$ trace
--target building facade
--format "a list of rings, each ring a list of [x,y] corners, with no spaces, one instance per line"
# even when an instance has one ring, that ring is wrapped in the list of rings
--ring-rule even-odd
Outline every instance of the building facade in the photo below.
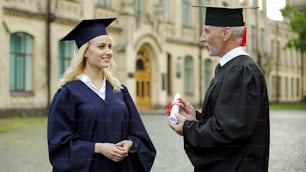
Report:
[[[115,1],[103,0],[3,0],[0,3],[0,50],[1,54],[0,61],[0,116],[16,113],[33,113],[44,114],[48,108],[54,94],[58,88],[57,83],[70,61],[74,56],[76,47],[73,42],[60,42],[61,38],[67,33],[82,19],[117,17],[116,21],[109,26],[109,33],[114,39],[114,58],[118,65],[117,70],[117,75],[121,82],[128,87],[131,94],[140,110],[146,110],[158,108],[165,108],[177,92],[196,106],[200,106],[209,83],[214,74],[214,69],[219,57],[209,57],[206,50],[199,46],[199,38],[204,18],[203,19],[204,10],[200,8],[195,8],[191,5],[198,4],[241,5],[241,3],[249,3],[242,0],[223,1],[217,0],[122,0]],[[285,22],[278,23],[271,21],[265,17],[265,5],[259,10],[245,12],[248,30],[248,51],[259,63],[265,73],[269,92],[270,101],[288,102],[301,101],[306,89],[302,89],[302,85],[306,85],[301,73],[302,66],[301,55],[294,50],[287,50],[282,48],[288,38],[294,35]]]
[[[297,37],[291,30],[288,19],[281,21],[274,21],[266,17],[266,10],[267,10],[265,1],[256,1],[257,4],[251,4],[256,2],[254,1],[248,1],[253,3],[248,5],[255,5],[259,6],[259,10],[248,11],[247,16],[248,16],[247,25],[249,30],[248,37],[251,39],[248,39],[249,43],[248,48],[249,52],[261,67],[266,77],[269,93],[269,100],[272,102],[296,102],[301,101],[306,94],[305,79],[305,72],[303,69],[305,65],[302,54],[294,49],[290,49],[285,46],[289,38]],[[300,6],[306,3],[301,1],[295,0],[294,5]]]

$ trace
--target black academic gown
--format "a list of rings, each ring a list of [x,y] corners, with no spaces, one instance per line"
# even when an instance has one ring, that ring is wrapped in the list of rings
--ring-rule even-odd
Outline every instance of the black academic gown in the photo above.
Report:
[[[255,62],[248,56],[244,55],[240,55],[223,66],[212,81],[206,93],[201,113],[197,112],[197,121],[185,121],[183,128],[184,142],[184,149],[195,168],[194,171],[205,172],[268,172],[269,146],[269,106],[265,81],[263,74]]]
[[[120,92],[114,92],[109,82],[106,82],[106,97],[105,101],[103,100],[81,81],[77,80],[68,83],[56,92],[50,108],[48,119],[48,138],[49,158],[53,168],[53,172],[123,172],[150,171],[154,161],[156,153],[155,148],[145,128],[133,101],[125,86]],[[98,142],[102,142],[116,143],[123,140],[132,140],[137,153],[130,153],[122,162],[113,162],[102,155],[94,153],[94,144]]]

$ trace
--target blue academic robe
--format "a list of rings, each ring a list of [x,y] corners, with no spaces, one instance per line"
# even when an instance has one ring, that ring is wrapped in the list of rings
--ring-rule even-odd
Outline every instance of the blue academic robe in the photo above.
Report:
[[[54,97],[50,107],[48,118],[48,140],[49,158],[53,168],[53,172],[63,172],[67,171],[80,172],[113,172],[150,171],[154,161],[156,153],[155,148],[146,130],[134,103],[126,87],[123,87],[120,92],[114,92],[112,87],[109,82],[106,82],[106,98],[103,100],[81,81],[76,80],[68,83],[58,90]],[[136,150],[136,153],[130,153],[122,162],[115,162],[108,159],[101,154],[94,153],[94,147],[95,143],[100,142],[116,143],[123,140],[131,140]]]

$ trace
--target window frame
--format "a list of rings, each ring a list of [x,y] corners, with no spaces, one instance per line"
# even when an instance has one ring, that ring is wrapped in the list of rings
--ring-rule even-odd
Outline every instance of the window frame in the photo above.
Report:
[[[15,32],[10,34],[10,77],[9,75],[10,80],[9,82],[10,94],[13,96],[32,96],[33,94],[33,68],[34,64],[33,63],[34,53],[33,55],[34,40],[33,36],[27,33],[23,32]]]
[[[71,61],[75,56],[77,50],[76,43],[75,45],[74,41],[63,41],[65,42],[59,41],[58,54],[58,78],[61,78],[64,73],[69,66]]]

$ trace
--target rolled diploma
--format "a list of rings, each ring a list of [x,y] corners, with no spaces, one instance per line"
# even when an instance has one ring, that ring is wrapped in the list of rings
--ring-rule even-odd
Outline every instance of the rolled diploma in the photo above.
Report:
[[[176,104],[178,99],[180,98],[180,94],[178,93],[176,93],[176,94],[173,101],[173,105],[170,113],[169,120],[170,122],[176,124],[177,122],[177,117],[176,119],[175,114],[179,112],[179,106]]]

